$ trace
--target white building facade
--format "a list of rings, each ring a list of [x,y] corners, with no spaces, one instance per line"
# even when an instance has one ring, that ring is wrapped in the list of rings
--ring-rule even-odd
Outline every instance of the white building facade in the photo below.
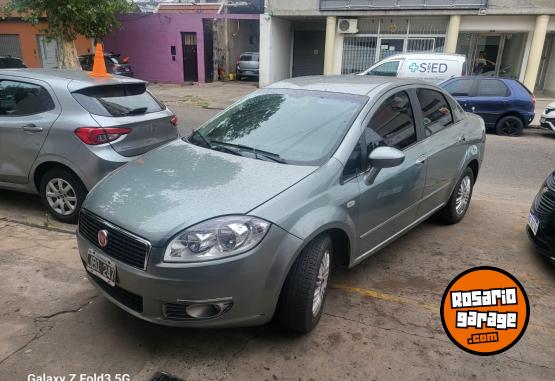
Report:
[[[348,74],[362,71],[387,56],[407,52],[441,52],[466,54],[469,74],[473,74],[478,57],[486,58],[486,66],[480,65],[480,74],[516,78],[525,83],[528,88],[538,92],[555,93],[555,0],[296,0],[266,0],[265,11],[260,20],[260,81],[262,86],[293,76],[324,74]]]

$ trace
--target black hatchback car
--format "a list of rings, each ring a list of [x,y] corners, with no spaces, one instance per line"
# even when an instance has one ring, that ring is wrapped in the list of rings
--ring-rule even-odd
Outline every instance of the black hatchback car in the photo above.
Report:
[[[0,56],[0,69],[17,68],[25,68],[27,67],[20,58],[8,56]]]
[[[531,207],[527,230],[530,238],[539,252],[550,260],[555,265],[555,172],[553,172],[546,180],[543,184]]]

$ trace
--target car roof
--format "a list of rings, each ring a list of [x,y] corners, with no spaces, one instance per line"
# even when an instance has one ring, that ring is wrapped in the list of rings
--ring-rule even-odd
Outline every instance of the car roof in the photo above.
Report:
[[[398,58],[405,57],[415,59],[428,59],[436,57],[439,58],[448,58],[465,59],[466,61],[466,56],[462,54],[444,53],[400,53],[402,54],[398,54],[387,57],[387,59]]]
[[[430,85],[427,83],[416,80],[410,80],[391,77],[347,75],[325,76],[314,76],[298,77],[280,81],[270,85],[266,88],[277,89],[294,89],[340,93],[360,95],[368,95],[378,87],[387,86],[395,87],[405,85]]]
[[[469,75],[465,76],[456,76],[448,79],[450,80],[469,79],[475,79],[479,80],[486,79],[484,80],[493,79],[498,80],[506,82],[516,82],[520,83],[520,81],[516,79],[512,78],[502,77],[491,76],[477,75]]]
[[[0,69],[0,75],[7,75],[17,77],[44,81],[48,83],[52,86],[58,85],[68,87],[70,91],[75,91],[84,88],[93,86],[132,83],[147,83],[144,81],[127,77],[110,75],[106,77],[92,77],[89,72],[78,70],[48,69]]]

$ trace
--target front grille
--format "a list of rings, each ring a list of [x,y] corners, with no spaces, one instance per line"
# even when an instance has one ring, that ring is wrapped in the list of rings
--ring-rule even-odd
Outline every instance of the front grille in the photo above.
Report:
[[[548,177],[546,184],[551,191],[555,192],[555,173]]]
[[[186,309],[187,305],[186,304],[172,303],[164,303],[163,309],[164,317],[171,320],[188,320],[192,318],[186,313]]]
[[[95,283],[101,288],[109,295],[116,300],[127,307],[139,313],[143,313],[143,298],[139,295],[133,293],[122,288],[117,286],[117,285],[113,287],[108,284],[96,276],[90,273],[88,273]]]
[[[546,215],[555,212],[555,192],[551,191],[547,191],[540,196],[537,206],[537,211],[539,214]]]
[[[108,243],[106,247],[102,249],[104,253],[122,262],[142,270],[146,270],[146,260],[150,250],[150,244],[145,240],[119,228],[86,211],[81,211],[79,219],[79,231],[82,236],[94,245],[98,246],[98,232],[105,229],[108,233]]]

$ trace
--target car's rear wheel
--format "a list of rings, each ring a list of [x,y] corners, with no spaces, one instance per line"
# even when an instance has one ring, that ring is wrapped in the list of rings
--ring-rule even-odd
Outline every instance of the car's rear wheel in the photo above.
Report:
[[[321,235],[309,243],[302,251],[289,272],[281,293],[277,313],[277,317],[280,323],[285,327],[295,331],[305,333],[311,331],[318,323],[322,314],[327,293],[333,255],[333,247],[331,238],[327,235]]]
[[[87,193],[86,189],[82,182],[74,173],[67,169],[63,168],[55,168],[48,171],[42,176],[39,187],[40,196],[44,205],[52,216],[61,222],[70,223],[76,223],[78,218],[79,212]]]
[[[499,120],[496,126],[496,134],[504,136],[518,136],[522,134],[523,129],[524,125],[522,120],[516,116],[511,115],[504,117]]]
[[[455,224],[461,221],[464,217],[469,207],[472,195],[474,183],[474,175],[471,168],[467,168],[459,180],[448,202],[440,213],[441,219],[448,224]]]

